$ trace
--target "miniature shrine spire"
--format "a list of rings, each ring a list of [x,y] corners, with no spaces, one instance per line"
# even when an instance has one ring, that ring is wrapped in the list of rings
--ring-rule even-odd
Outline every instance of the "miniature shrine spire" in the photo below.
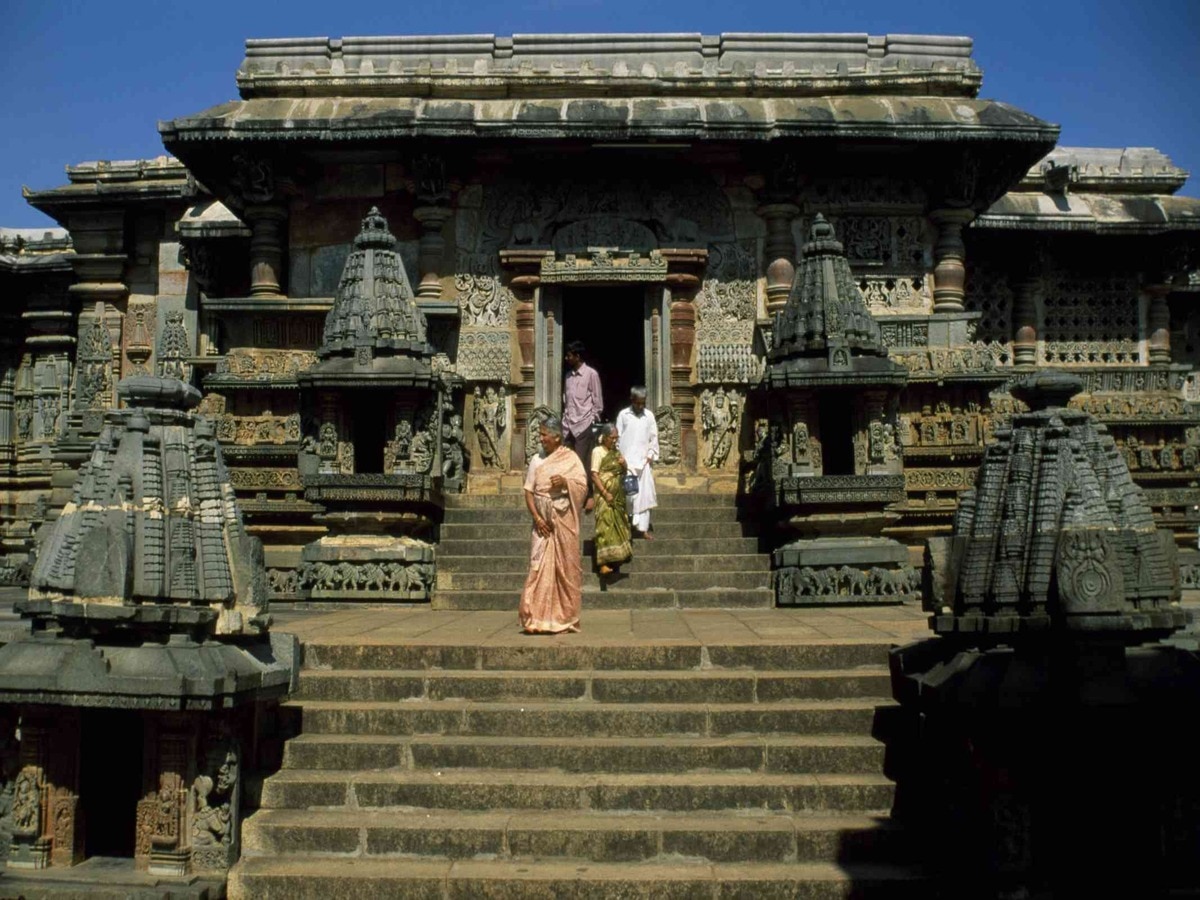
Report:
[[[386,220],[376,207],[372,207],[364,219],[342,273],[332,308],[326,318],[321,346],[316,351],[322,360],[338,356],[387,355],[400,354],[430,356],[433,352],[426,340],[426,323],[424,315],[417,307],[409,279]]]

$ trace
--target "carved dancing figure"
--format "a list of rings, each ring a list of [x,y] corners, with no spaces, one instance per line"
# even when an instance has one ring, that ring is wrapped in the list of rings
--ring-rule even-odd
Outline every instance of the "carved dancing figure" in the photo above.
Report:
[[[442,425],[442,453],[443,457],[442,468],[443,478],[449,480],[459,478],[464,474],[464,453],[463,448],[464,434],[462,426],[462,417],[456,413],[450,416],[449,420]]]

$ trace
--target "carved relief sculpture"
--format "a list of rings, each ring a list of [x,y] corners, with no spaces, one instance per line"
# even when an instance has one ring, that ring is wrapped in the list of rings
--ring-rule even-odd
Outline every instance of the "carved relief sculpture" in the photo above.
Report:
[[[474,388],[474,423],[481,461],[486,468],[504,468],[501,459],[500,438],[507,426],[507,397],[503,385],[498,390],[490,384],[484,391],[479,385]]]
[[[702,434],[708,446],[708,452],[705,458],[705,465],[711,468],[722,468],[735,444],[740,426],[741,408],[741,398],[737,391],[731,390],[727,392],[723,387],[718,387],[716,391],[708,390],[703,391],[700,398],[701,408]]]

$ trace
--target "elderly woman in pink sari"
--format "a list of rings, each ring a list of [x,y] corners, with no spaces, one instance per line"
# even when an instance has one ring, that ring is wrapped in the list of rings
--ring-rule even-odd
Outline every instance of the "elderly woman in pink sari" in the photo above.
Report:
[[[520,600],[519,615],[522,628],[527,633],[557,633],[579,631],[583,571],[580,540],[580,515],[588,490],[587,475],[577,454],[563,445],[562,427],[559,419],[549,418],[540,425],[539,436],[544,452],[530,461],[524,486],[526,501],[533,523],[530,569]]]

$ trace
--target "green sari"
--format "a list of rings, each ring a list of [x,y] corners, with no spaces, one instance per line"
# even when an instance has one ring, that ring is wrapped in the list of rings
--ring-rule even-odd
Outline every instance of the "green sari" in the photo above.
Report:
[[[607,452],[602,460],[597,474],[605,492],[612,497],[612,503],[607,502],[600,493],[596,492],[594,510],[596,527],[595,532],[595,565],[617,565],[631,559],[632,554],[630,526],[626,508],[626,495],[623,488],[624,466],[620,461],[620,454],[615,448]]]

